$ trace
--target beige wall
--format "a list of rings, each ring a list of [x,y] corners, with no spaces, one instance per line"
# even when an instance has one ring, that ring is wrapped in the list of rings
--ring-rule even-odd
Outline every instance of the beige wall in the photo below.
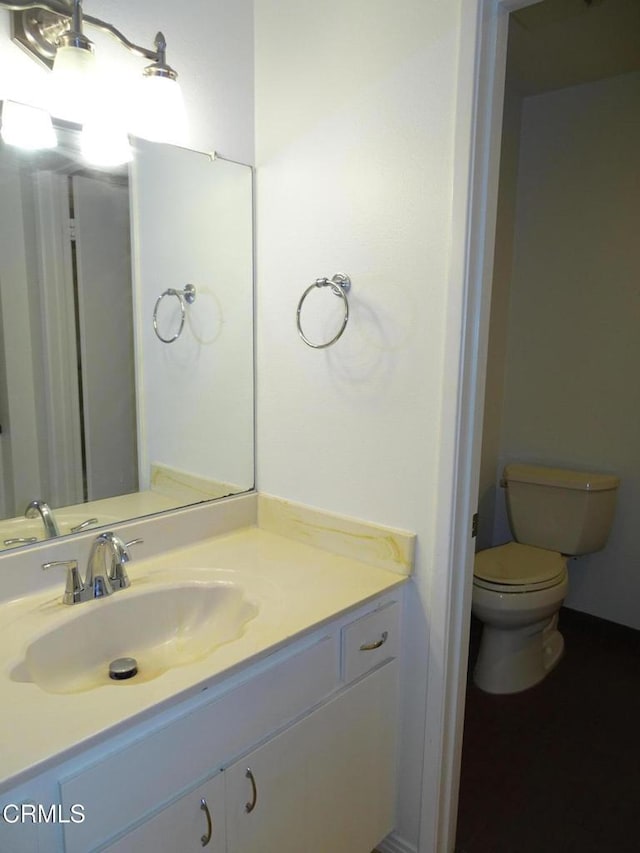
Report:
[[[568,605],[640,629],[640,545],[635,534],[640,503],[640,381],[640,285],[640,74],[633,74],[525,99],[523,111],[514,266],[509,313],[506,378],[499,460],[520,459],[616,473],[623,479],[611,539],[605,550],[571,563]]]

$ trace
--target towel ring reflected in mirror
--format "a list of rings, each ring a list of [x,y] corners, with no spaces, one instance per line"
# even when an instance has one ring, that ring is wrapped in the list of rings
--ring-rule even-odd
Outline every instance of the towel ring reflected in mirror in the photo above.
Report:
[[[153,313],[153,327],[156,335],[160,341],[167,344],[172,343],[178,339],[183,331],[186,315],[186,304],[193,304],[196,297],[196,288],[191,284],[187,284],[183,290],[177,290],[173,288],[168,288],[160,295],[156,301]],[[166,338],[162,336],[158,328],[157,314],[161,301],[168,296],[173,296],[179,299],[181,314],[179,327],[176,333],[171,337]]]
[[[349,276],[341,273],[337,273],[330,279],[325,277],[316,279],[304,292],[301,297],[297,307],[296,318],[297,330],[302,340],[311,348],[320,349],[328,347],[334,344],[342,335],[347,325],[349,317],[349,305],[347,297],[347,293],[351,286],[351,281]],[[311,292],[316,288],[327,287],[331,288],[334,294],[338,296],[343,300],[344,306],[344,316],[340,327],[337,333],[329,340],[323,343],[314,343],[305,336],[301,326],[301,313],[304,301]]]

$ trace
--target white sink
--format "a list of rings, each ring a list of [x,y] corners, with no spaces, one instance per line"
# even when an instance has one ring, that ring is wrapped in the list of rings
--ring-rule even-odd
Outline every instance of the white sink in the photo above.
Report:
[[[171,583],[134,586],[116,593],[108,598],[70,606],[70,616],[27,645],[23,659],[11,671],[11,680],[34,683],[49,693],[77,693],[109,685],[119,689],[127,689],[155,678],[170,669],[203,659],[218,647],[240,637],[247,623],[257,615],[258,608],[246,598],[242,587],[232,582],[217,580],[192,580]],[[132,657],[137,660],[138,672],[133,678],[116,682],[109,677],[109,662],[122,657]]]

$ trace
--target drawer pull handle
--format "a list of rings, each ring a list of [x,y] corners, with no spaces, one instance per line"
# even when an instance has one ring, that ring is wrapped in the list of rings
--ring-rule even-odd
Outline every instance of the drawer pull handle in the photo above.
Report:
[[[388,632],[384,631],[381,635],[381,637],[378,641],[371,643],[361,645],[360,648],[361,651],[366,651],[375,650],[379,648],[387,641],[388,637]]]
[[[205,798],[201,798],[200,807],[205,813],[207,822],[207,832],[201,838],[201,843],[203,847],[207,846],[210,842],[212,837],[212,820],[209,808]]]
[[[246,778],[250,780],[252,789],[252,797],[251,801],[245,804],[245,809],[246,813],[251,813],[255,808],[257,804],[257,787],[254,775],[251,769],[247,768],[246,774]]]

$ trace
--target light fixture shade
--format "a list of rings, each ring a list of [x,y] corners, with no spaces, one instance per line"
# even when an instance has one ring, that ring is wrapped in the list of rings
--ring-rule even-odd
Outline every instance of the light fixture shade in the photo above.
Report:
[[[134,134],[153,141],[185,146],[188,142],[187,115],[181,90],[177,81],[168,76],[145,75],[139,85],[138,102],[132,122],[132,130]]]
[[[91,104],[96,80],[95,58],[92,49],[70,45],[58,47],[50,80],[51,88],[51,112],[59,118],[80,124],[84,122]]]
[[[29,150],[34,150],[56,148],[57,140],[50,115],[46,110],[11,101],[5,100],[2,107],[2,125],[0,133],[4,142],[10,145],[16,146]]]
[[[100,167],[116,167],[132,161],[133,155],[128,136],[124,128],[116,123],[100,119],[98,120],[90,120],[83,125],[81,137],[81,149],[83,157],[89,164]]]
[[[107,78],[102,78],[102,85],[97,85],[92,102],[87,111],[81,134],[81,148],[83,156],[91,165],[102,167],[115,167],[131,161],[133,156],[126,127],[126,121],[117,92],[109,88]]]

